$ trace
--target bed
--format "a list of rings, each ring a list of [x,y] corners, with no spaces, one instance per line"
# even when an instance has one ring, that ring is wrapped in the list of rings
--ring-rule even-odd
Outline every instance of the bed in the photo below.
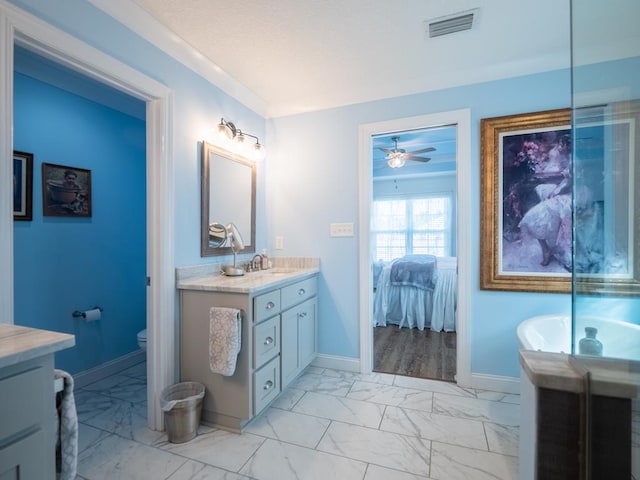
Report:
[[[378,275],[374,275],[377,279],[374,298],[373,326],[383,326],[394,324],[402,327],[423,329],[427,328],[437,332],[443,331],[450,332],[455,331],[456,287],[457,283],[457,263],[455,257],[435,257],[428,255],[412,255],[396,259],[382,267]]]

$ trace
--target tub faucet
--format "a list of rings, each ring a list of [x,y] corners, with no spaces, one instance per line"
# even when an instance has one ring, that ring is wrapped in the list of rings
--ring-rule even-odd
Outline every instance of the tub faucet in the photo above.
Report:
[[[253,270],[260,270],[261,268],[262,263],[262,259],[261,255],[257,254],[253,256],[253,258],[251,263],[253,268]]]

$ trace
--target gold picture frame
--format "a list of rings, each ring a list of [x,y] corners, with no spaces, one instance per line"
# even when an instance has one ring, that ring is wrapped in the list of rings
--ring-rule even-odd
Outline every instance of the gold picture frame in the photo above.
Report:
[[[574,289],[576,294],[597,295],[640,296],[640,200],[640,150],[637,143],[640,138],[640,100],[629,100],[581,107],[574,111],[574,122],[575,189],[574,196],[576,224],[574,230]]]
[[[571,155],[571,109],[562,109],[481,119],[481,198],[480,289],[491,290],[566,293],[571,292],[571,263],[566,257],[571,257],[571,196],[570,189]],[[540,218],[546,214],[546,209],[553,218],[552,223]],[[552,231],[545,230],[544,223],[551,224]]]

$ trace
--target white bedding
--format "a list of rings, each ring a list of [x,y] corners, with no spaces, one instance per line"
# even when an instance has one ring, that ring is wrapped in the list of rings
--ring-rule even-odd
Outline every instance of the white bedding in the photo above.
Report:
[[[384,267],[379,277],[374,298],[373,321],[373,326],[385,326],[389,324],[395,324],[401,327],[424,329],[429,328],[433,331],[442,331],[451,332],[455,331],[456,288],[457,282],[456,274],[457,266],[456,257],[437,257],[437,276],[434,291],[403,285],[392,285],[390,279],[391,268],[392,262]]]

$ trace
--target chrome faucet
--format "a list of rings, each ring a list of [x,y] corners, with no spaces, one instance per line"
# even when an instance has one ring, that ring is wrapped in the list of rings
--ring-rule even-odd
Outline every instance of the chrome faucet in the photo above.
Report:
[[[254,271],[257,270],[261,270],[262,263],[262,259],[261,255],[257,254],[253,257],[251,264]]]

